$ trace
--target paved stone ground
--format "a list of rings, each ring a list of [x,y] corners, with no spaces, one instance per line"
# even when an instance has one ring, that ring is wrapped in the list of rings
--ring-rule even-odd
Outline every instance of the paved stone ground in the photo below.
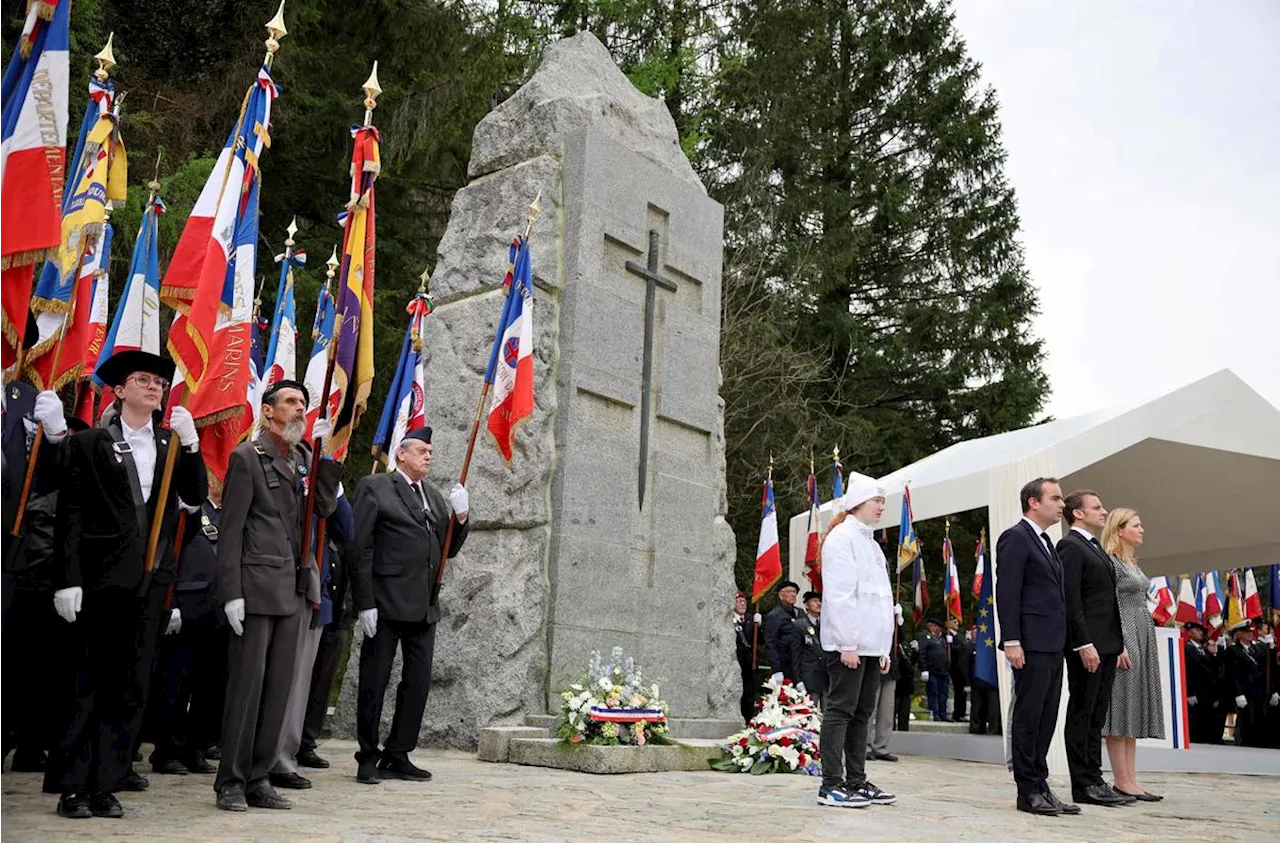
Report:
[[[1276,778],[1175,774],[1146,776],[1148,788],[1166,795],[1165,802],[1114,809],[1087,807],[1079,817],[1034,818],[1013,810],[1013,788],[1007,774],[998,766],[939,759],[905,758],[899,763],[872,762],[869,772],[875,783],[900,795],[899,805],[855,810],[817,807],[816,780],[790,775],[749,776],[708,772],[597,776],[539,768],[484,763],[463,752],[417,753],[415,759],[435,772],[431,783],[386,782],[375,787],[356,784],[352,742],[329,741],[320,750],[336,767],[313,775],[314,789],[287,793],[296,802],[293,811],[232,814],[215,810],[210,776],[151,776],[152,788],[144,794],[123,794],[124,820],[63,820],[54,815],[55,798],[41,793],[39,775],[4,773],[0,825],[3,841],[121,840],[184,843],[191,841],[293,841],[354,843],[462,840],[505,841],[731,841],[775,839],[783,826],[795,840],[918,841],[924,840],[1057,843],[1063,841],[1203,840],[1209,835],[1205,818],[1220,818],[1229,795],[1232,840],[1274,840],[1280,825]]]

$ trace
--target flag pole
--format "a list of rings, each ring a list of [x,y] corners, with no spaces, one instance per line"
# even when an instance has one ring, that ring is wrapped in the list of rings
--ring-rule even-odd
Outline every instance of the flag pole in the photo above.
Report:
[[[458,483],[465,487],[467,480],[480,425],[484,416],[484,411],[492,384],[486,379],[482,387],[473,420]],[[440,562],[432,589],[430,600],[431,607],[437,605],[452,541],[454,526],[456,519],[451,517],[448,524],[442,546]],[[532,228],[542,210],[539,205],[541,189],[529,207],[526,227],[523,240],[528,240]],[[512,285],[508,285],[504,292],[504,297],[511,294]]]
[[[335,323],[321,396],[321,418],[325,418],[342,330],[341,315],[335,311]],[[309,567],[311,534],[315,508],[315,484],[313,479],[306,497],[299,569]],[[374,61],[371,74],[361,86],[365,96],[364,101],[365,111],[363,127],[371,127],[373,111],[376,107],[376,97],[382,93],[377,74],[377,61]],[[362,183],[355,181],[356,195],[349,201],[343,242],[345,255],[356,216],[355,208],[364,192]],[[320,439],[313,434],[313,447],[311,477],[316,478],[322,454]],[[318,572],[322,564],[322,548],[324,523],[323,519],[317,529],[316,557]],[[353,181],[362,178],[362,174],[353,174]],[[355,330],[358,339],[359,324],[357,319]],[[359,247],[362,251],[365,245],[360,243]]]
[[[148,576],[154,567],[169,492],[180,446],[168,448],[158,493],[157,503],[152,520],[145,558],[145,572]],[[267,69],[271,67],[273,56],[279,48],[278,39],[287,35],[283,14],[285,0],[281,0],[277,13],[266,25],[269,37],[265,40],[266,54],[263,62]],[[233,135],[238,138],[243,126],[250,95],[247,91],[240,109]],[[223,193],[226,189],[235,155],[234,147],[225,169],[216,207],[220,206]],[[177,406],[185,406],[191,393],[191,389],[184,389]]]
[[[753,619],[752,665],[753,673],[758,667],[758,646],[759,624],[755,624]],[[774,457],[771,451],[768,466],[765,495],[767,500],[768,490],[771,484],[774,462]],[[758,603],[759,597],[755,594],[755,590],[753,586],[753,598],[752,603],[753,609],[758,609]],[[779,666],[770,665],[771,669]],[[754,615],[759,612],[753,612]]]

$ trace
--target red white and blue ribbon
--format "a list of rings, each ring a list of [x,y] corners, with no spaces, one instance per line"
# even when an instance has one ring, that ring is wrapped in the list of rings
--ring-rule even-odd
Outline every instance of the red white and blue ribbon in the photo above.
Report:
[[[665,723],[667,718],[661,709],[649,709],[639,708],[623,709],[609,708],[602,706],[592,706],[588,711],[588,717],[592,720],[601,722],[624,723],[640,723],[644,722]]]

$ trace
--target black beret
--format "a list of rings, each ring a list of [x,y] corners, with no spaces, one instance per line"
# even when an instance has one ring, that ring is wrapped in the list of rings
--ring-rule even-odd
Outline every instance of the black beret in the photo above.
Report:
[[[818,592],[814,591],[809,591],[804,593],[802,602],[806,603],[812,599],[821,599],[822,595]]]
[[[301,392],[303,396],[305,404],[309,405],[309,392],[303,383],[295,380],[284,379],[273,383],[267,388],[262,397],[261,404],[267,404],[280,390],[288,388],[295,389]]]
[[[413,439],[421,441],[427,444],[431,444],[432,440],[432,428],[428,426],[424,426],[408,433],[404,437],[402,441]]]
[[[935,624],[939,626],[943,626],[943,622],[936,617],[931,617],[925,620],[926,625],[931,624]]]
[[[784,589],[789,587],[795,589],[798,593],[800,589],[798,584],[790,580],[786,580],[781,582],[778,587],[779,592]]]
[[[106,386],[116,386],[124,383],[127,378],[134,373],[143,372],[155,375],[170,381],[174,379],[175,365],[171,360],[152,353],[134,349],[117,352],[96,369],[95,374]]]
[[[1208,632],[1207,626],[1197,621],[1188,621],[1183,624],[1183,627],[1188,629],[1193,628],[1197,628],[1206,633]]]

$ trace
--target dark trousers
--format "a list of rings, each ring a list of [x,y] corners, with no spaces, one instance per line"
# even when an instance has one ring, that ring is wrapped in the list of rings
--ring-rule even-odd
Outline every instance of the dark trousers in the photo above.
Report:
[[[1212,700],[1208,693],[1197,697],[1197,704],[1188,708],[1188,713],[1190,740],[1194,744],[1222,743],[1222,718],[1220,714],[1221,704]]]
[[[951,676],[952,681],[954,704],[952,714],[953,719],[958,721],[967,718],[968,714],[968,701],[969,693],[966,691],[965,680],[962,676]]]
[[[229,783],[252,789],[264,781],[275,762],[284,725],[302,628],[308,623],[312,614],[303,597],[298,597],[295,613],[288,616],[246,615],[242,636],[231,633],[228,651],[228,681],[225,694],[220,763],[214,786],[217,791]]]
[[[314,751],[321,736],[327,715],[329,701],[350,630],[336,624],[330,624],[323,630],[312,674],[310,691],[305,713],[301,745],[301,749]]]
[[[228,627],[212,618],[184,618],[182,629],[178,634],[161,638],[155,692],[156,697],[154,737],[155,749],[150,759],[157,765],[173,760],[192,760],[211,745],[219,741],[227,677]]]
[[[384,746],[386,754],[409,753],[415,749],[429,691],[436,628],[435,624],[380,619],[375,636],[363,640],[360,659],[357,722],[359,749],[355,757],[358,762],[377,760],[383,755],[379,751],[379,731],[385,696],[397,647],[402,651],[402,672],[396,695],[396,706],[390,732]]]
[[[895,698],[895,722],[894,729],[898,731],[909,731],[911,705],[912,697],[909,695],[897,695]]]
[[[1002,715],[998,688],[992,687],[979,680],[975,680],[972,686],[972,708],[969,727],[969,733],[999,735],[1003,733]]]
[[[742,691],[740,699],[740,712],[745,724],[750,722],[756,713],[756,689],[755,672],[752,666],[752,658],[748,655],[745,659],[741,656],[738,657],[742,683]]]
[[[931,672],[927,681],[927,702],[933,720],[942,721],[947,719],[947,699],[950,684],[948,676]]]
[[[858,668],[852,669],[842,664],[839,652],[824,652],[829,675],[820,741],[823,787],[830,788],[843,782],[855,787],[866,783],[865,764],[869,720],[877,702],[880,679],[879,660],[874,657],[860,659]]]
[[[1117,655],[1101,655],[1099,669],[1091,673],[1087,671],[1078,652],[1068,652],[1066,656],[1066,668],[1069,696],[1064,727],[1064,739],[1067,759],[1073,791],[1080,791],[1090,786],[1105,784],[1102,774],[1102,731],[1108,712],[1116,668]]]
[[[48,750],[55,740],[56,723],[52,713],[62,702],[54,691],[57,673],[55,666],[64,660],[65,655],[54,648],[54,644],[67,624],[59,618],[53,608],[52,592],[42,589],[25,590],[20,587],[14,590],[12,603],[3,620],[1,675],[4,689],[3,702],[4,755],[14,749],[16,757],[31,757]]]
[[[1025,663],[1022,669],[1014,671],[1014,697],[1012,710],[1010,743],[1014,778],[1020,796],[1048,791],[1047,778],[1048,774],[1047,753],[1056,725],[1060,699],[1064,659],[1062,653],[1025,652]]]
[[[131,728],[141,710],[142,682],[134,675],[144,603],[133,589],[100,588],[84,591],[82,610],[72,625],[60,620],[58,651],[69,662],[69,671],[62,676],[66,684],[57,692],[64,705],[58,714],[57,745],[51,752],[44,780],[45,792],[66,793],[73,792],[108,793],[118,788],[130,766],[134,736]]]
[[[165,606],[167,599],[168,586],[152,582],[141,602],[141,610],[136,647],[134,652],[135,660],[133,674],[137,682],[137,708],[129,725],[133,742],[130,753],[130,769],[133,753],[140,748],[144,720],[151,694],[160,639],[170,617],[170,612]]]
[[[825,672],[819,672],[811,670],[801,672],[800,681],[804,684],[807,691],[819,709],[823,707],[827,688],[828,678]]]

